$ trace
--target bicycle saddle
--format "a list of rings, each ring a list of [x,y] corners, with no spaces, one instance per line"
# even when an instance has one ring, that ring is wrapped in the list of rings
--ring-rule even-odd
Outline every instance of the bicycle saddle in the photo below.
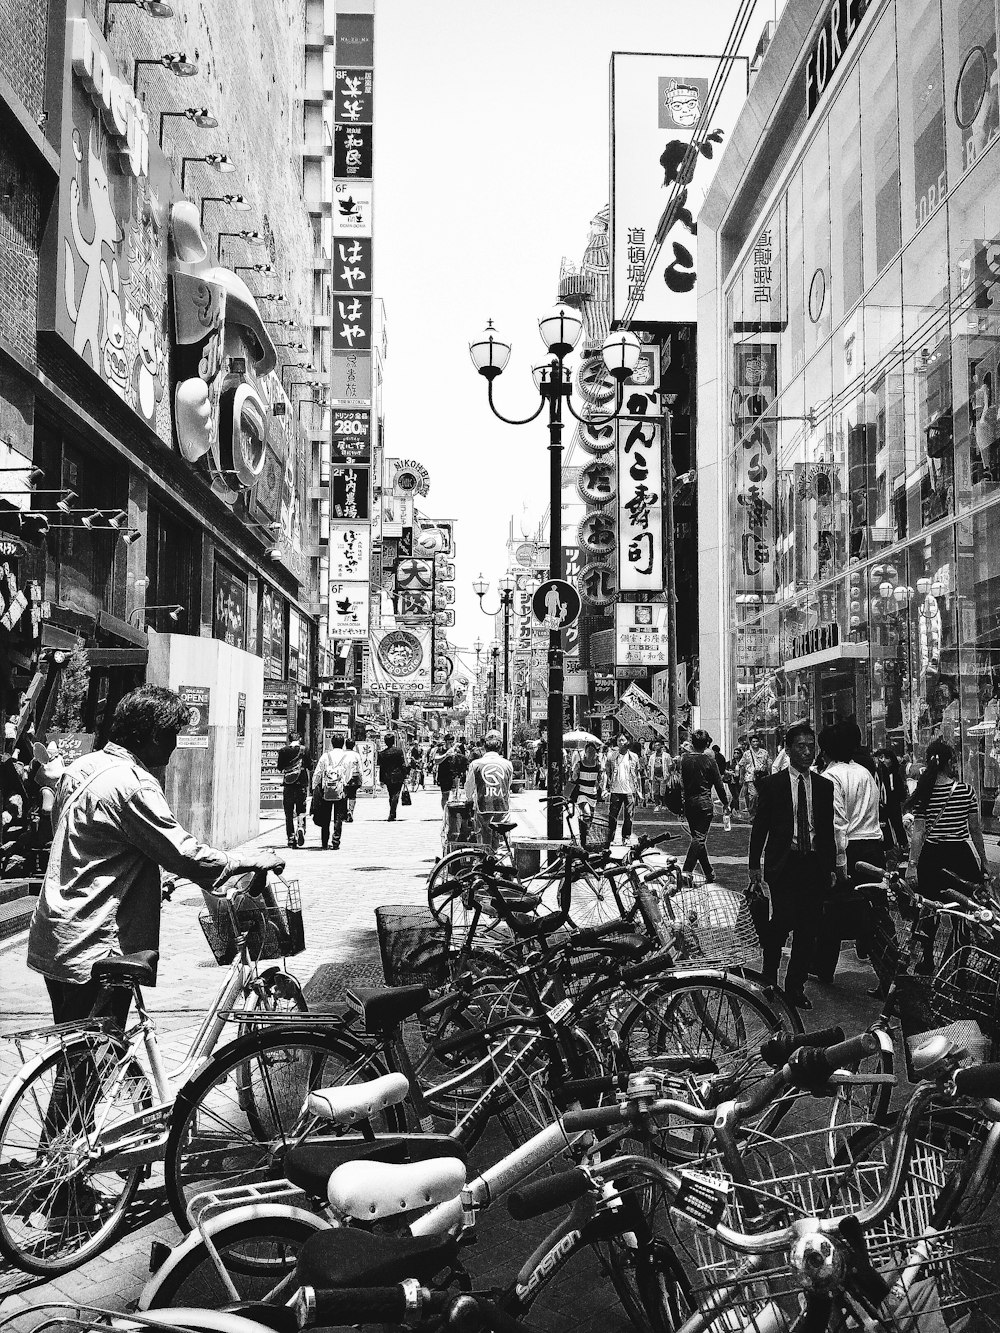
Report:
[[[357,1229],[342,1228],[317,1232],[304,1243],[298,1255],[296,1274],[299,1284],[319,1287],[354,1287],[390,1284],[413,1278],[428,1284],[436,1273],[454,1260],[458,1250],[457,1240],[447,1237],[419,1237],[376,1235]]]
[[[465,1164],[461,1159],[452,1156],[403,1164],[355,1160],[337,1167],[330,1176],[327,1188],[327,1200],[337,1213],[357,1220],[371,1222],[452,1199],[461,1192],[466,1182]]]
[[[495,831],[500,834],[506,834],[518,827],[517,822],[512,820],[509,820],[497,823],[492,826]]]
[[[92,964],[91,979],[100,984],[109,986],[154,985],[159,956],[156,950],[144,950],[126,955],[108,957]]]
[[[419,1134],[383,1135],[374,1140],[351,1135],[330,1139],[304,1141],[291,1147],[282,1161],[282,1169],[287,1179],[314,1199],[325,1200],[330,1177],[338,1167],[355,1160],[401,1163],[420,1162],[443,1157],[466,1159],[464,1149],[447,1135]]]
[[[411,986],[380,988],[351,988],[346,993],[347,1002],[362,1015],[367,1032],[382,1032],[394,1027],[406,1018],[415,1014],[429,1002],[430,992],[426,986]]]
[[[392,1073],[363,1083],[319,1089],[309,1095],[307,1102],[308,1110],[314,1115],[338,1124],[349,1124],[362,1119],[369,1119],[380,1111],[403,1101],[409,1093],[408,1079],[400,1073]]]

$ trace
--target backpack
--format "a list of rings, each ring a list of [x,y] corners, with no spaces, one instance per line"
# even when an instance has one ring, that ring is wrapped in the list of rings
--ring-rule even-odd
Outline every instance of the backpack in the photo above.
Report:
[[[322,793],[324,800],[332,802],[342,800],[345,795],[345,786],[338,761],[325,763],[322,779]]]
[[[292,785],[297,784],[301,780],[303,772],[303,764],[304,754],[300,747],[298,758],[293,761],[288,767],[283,770],[282,777],[284,785]]]

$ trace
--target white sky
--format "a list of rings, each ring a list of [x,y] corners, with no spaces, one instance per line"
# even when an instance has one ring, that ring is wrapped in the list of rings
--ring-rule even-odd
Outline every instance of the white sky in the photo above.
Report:
[[[555,303],[561,256],[580,262],[590,219],[608,200],[608,70],[611,51],[721,52],[739,5],[733,0],[376,0],[376,84],[374,262],[375,289],[385,302],[388,343],[384,397],[387,453],[424,462],[432,478],[425,509],[435,518],[457,518],[457,627],[450,635],[459,648],[492,636],[492,624],[480,614],[470,584],[481,570],[492,586],[486,604],[495,606],[497,582],[505,570],[508,524],[526,502],[534,525],[547,505],[548,469],[547,432],[541,419],[528,427],[506,427],[491,417],[484,382],[472,368],[467,345],[491,316],[513,346],[511,361],[495,387],[499,410],[512,417],[527,416],[538,403],[529,367],[543,352],[535,321]],[[760,0],[747,36],[752,51],[766,19],[774,17],[774,0]]]

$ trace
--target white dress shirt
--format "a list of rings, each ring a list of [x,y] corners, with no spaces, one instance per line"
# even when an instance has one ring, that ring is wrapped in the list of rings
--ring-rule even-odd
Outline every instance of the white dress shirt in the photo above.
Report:
[[[878,784],[870,772],[858,762],[831,762],[824,771],[824,775],[833,783],[834,831],[837,850],[837,867],[847,866],[847,842],[865,840],[882,841],[882,832],[879,820],[879,795]]]
[[[808,850],[813,850],[815,846],[815,830],[813,812],[812,785],[812,775],[810,770],[802,773],[789,764],[788,770],[791,787],[792,815],[793,836],[797,836],[798,826],[798,812],[799,778],[804,778],[810,846]]]

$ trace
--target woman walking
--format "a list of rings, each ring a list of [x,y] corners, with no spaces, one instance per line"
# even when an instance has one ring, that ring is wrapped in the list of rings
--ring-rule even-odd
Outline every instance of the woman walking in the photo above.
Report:
[[[906,874],[907,882],[915,886],[921,895],[933,899],[947,898],[947,885],[942,882],[941,873],[945,869],[966,880],[978,882],[986,878],[987,862],[976,793],[970,785],[958,780],[955,749],[946,741],[939,737],[927,747],[925,768],[909,801],[909,807],[914,816]],[[923,959],[917,970],[927,973],[933,970],[933,949],[936,921],[922,937]]]
[[[874,755],[880,792],[880,818],[887,852],[893,851],[898,854],[907,855],[908,840],[903,820],[903,805],[910,796],[903,766],[898,756],[890,749],[884,748],[875,751]]]
[[[707,838],[713,819],[713,790],[717,793],[726,813],[730,808],[729,797],[724,787],[715,757],[709,750],[712,739],[707,731],[699,729],[690,734],[691,751],[681,755],[680,770],[684,793],[685,813],[691,836],[691,840],[683,866],[685,872],[691,871],[697,863],[702,866],[707,884],[715,881],[715,874],[707,849]]]

